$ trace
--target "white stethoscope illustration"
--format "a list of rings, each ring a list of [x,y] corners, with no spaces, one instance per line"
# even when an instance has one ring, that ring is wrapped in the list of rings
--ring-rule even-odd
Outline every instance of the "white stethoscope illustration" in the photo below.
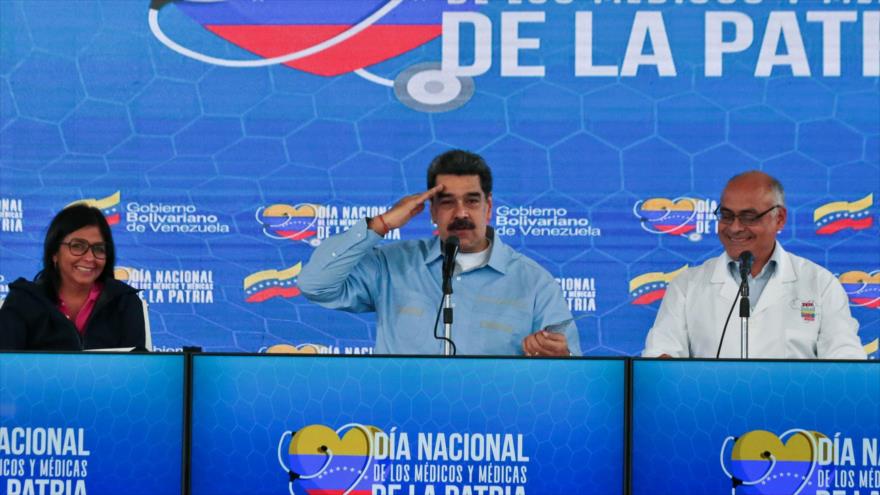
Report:
[[[395,94],[400,101],[411,108],[425,112],[444,112],[460,107],[470,99],[474,91],[474,84],[472,78],[455,75],[442,70],[439,63],[428,62],[414,65],[403,71],[393,80],[385,78],[370,72],[363,68],[356,69],[354,73],[361,77],[374,83],[394,89]],[[234,60],[215,57],[186,48],[168,37],[159,26],[159,9],[175,0],[154,0],[149,9],[148,20],[150,28],[155,37],[168,48],[182,55],[208,64],[232,68],[255,68],[282,64],[314,55],[340,44],[372,26],[404,2],[404,0],[390,0],[364,19],[341,33],[326,40],[304,49],[271,58]],[[220,3],[228,0],[176,0],[197,3]]]
[[[655,229],[654,229],[648,225],[649,220],[639,213],[639,209],[644,202],[645,201],[637,201],[633,207],[633,214],[640,219],[640,224],[644,231],[654,234],[664,234],[665,232]],[[693,201],[688,198],[677,198],[672,202],[677,202],[681,200],[686,200],[690,201],[693,207],[690,215],[679,223],[676,227],[682,227],[693,221],[697,214],[696,208],[693,204]],[[689,240],[696,241],[701,239],[701,235],[697,233],[691,233],[688,237]],[[673,213],[673,210],[668,210],[665,215],[653,221],[657,222],[663,220]]]
[[[255,219],[263,225],[263,232],[267,237],[278,240],[285,240],[290,238],[283,236],[274,234],[267,228],[278,229],[283,229],[292,223],[296,219],[291,215],[286,214],[281,218],[279,223],[266,223],[261,216],[267,207],[259,207],[255,213]],[[320,245],[321,241],[317,236],[307,240],[303,239],[300,241],[306,243],[313,247]],[[306,227],[298,229],[304,231],[314,227],[318,220],[317,214],[311,220]],[[317,210],[318,205],[311,205],[301,204],[293,207],[293,209],[297,209],[303,206],[311,206]]]
[[[857,287],[855,291],[847,293],[848,297],[858,296],[863,294],[866,290],[870,288],[868,280],[860,280],[861,286]],[[874,298],[863,303],[851,303],[855,306],[866,307],[873,307],[874,303],[875,305],[880,298]],[[869,274],[872,278],[879,272],[873,272]]]
[[[341,495],[348,495],[360,483],[367,474],[373,457],[372,435],[366,426],[356,423],[349,423],[340,427],[335,430],[336,434],[340,435],[342,431],[351,428],[357,429],[363,433],[367,440],[367,459],[357,478]],[[322,446],[323,452],[327,457],[323,465],[317,472],[307,475],[296,473],[299,479],[312,479],[320,476],[326,471],[333,461],[334,454],[330,447]],[[285,438],[293,436],[294,431],[287,431],[280,437],[277,449],[277,456],[279,464],[284,471],[290,473],[289,467],[284,462],[282,450]],[[289,479],[288,486],[290,495],[294,495],[293,486],[294,479]]]
[[[785,432],[777,437],[784,443],[786,437],[796,433],[804,435],[809,441],[811,448],[811,464],[809,470],[795,492],[790,495],[799,495],[811,478],[818,461],[818,449],[815,439],[811,433],[805,430],[798,428],[793,428]],[[759,479],[751,481],[740,480],[741,484],[745,486],[751,486],[759,484],[763,482],[771,475],[775,468],[777,463],[776,456],[769,452],[766,452],[766,457],[769,461],[770,465],[766,471]],[[732,480],[735,478],[726,467],[724,460],[724,455],[728,442],[737,439],[731,435],[725,438],[720,451],[720,465],[726,476]],[[731,495],[736,495],[736,484],[731,487]]]

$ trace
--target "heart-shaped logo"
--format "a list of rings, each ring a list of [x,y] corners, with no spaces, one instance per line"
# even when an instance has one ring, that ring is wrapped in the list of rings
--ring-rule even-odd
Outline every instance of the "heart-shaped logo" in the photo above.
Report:
[[[843,286],[852,305],[876,309],[880,309],[880,269],[869,273],[864,271],[851,271],[844,273],[839,276],[839,280]]]
[[[323,347],[316,344],[311,344],[308,343],[304,344],[300,344],[295,346],[290,344],[276,344],[265,349],[265,353],[270,354],[302,354],[313,355],[320,354]]]
[[[672,200],[665,198],[654,198],[637,202],[633,208],[634,215],[639,218],[643,229],[653,234],[685,235],[696,229],[696,205],[694,199],[681,197]]]
[[[343,9],[328,9],[325,2],[305,2],[234,0],[192,0],[188,2],[175,2],[176,6],[207,30],[231,43],[257,55],[263,59],[225,60],[199,54],[170,42],[155,26],[151,26],[155,35],[168,47],[180,53],[208,63],[231,66],[267,66],[281,63],[303,71],[324,76],[337,76],[376,64],[414,49],[442,35],[442,15],[445,10],[465,10],[466,7],[448,7],[445,2],[408,2],[401,0],[347,0]]]
[[[373,439],[379,428],[353,423],[349,423],[335,430],[324,425],[309,425],[295,432],[289,432],[282,435],[278,447],[279,461],[284,469],[290,474],[290,483],[297,483],[309,495],[367,495],[371,494],[371,486],[374,481],[373,452]],[[285,464],[283,460],[282,452],[286,436],[290,436]]]
[[[823,434],[799,429],[791,429],[778,436],[771,432],[763,430],[753,430],[736,439],[731,453],[730,471],[724,466],[723,455],[726,444],[734,438],[728,437],[722,446],[722,468],[733,481],[738,495],[815,495],[818,487],[817,481],[818,443]]]
[[[303,240],[313,237],[317,234],[315,227],[318,215],[318,206],[311,204],[301,204],[293,206],[285,204],[275,204],[259,208],[256,212],[256,219],[262,226],[264,234],[271,238],[278,239]]]
[[[114,278],[119,281],[126,282],[131,278],[131,272],[129,268],[120,266],[116,266],[114,269]],[[0,281],[2,281],[2,276],[0,276]]]

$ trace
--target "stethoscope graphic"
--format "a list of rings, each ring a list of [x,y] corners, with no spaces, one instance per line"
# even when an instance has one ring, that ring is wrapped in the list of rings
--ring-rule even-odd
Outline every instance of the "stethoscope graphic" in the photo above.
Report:
[[[736,495],[736,487],[740,485],[751,486],[759,484],[765,481],[773,472],[777,463],[776,457],[769,450],[762,453],[761,457],[767,459],[770,463],[769,467],[763,475],[758,479],[751,481],[740,480],[734,477],[726,467],[724,462],[726,446],[731,440],[735,441],[737,437],[727,436],[722,445],[719,458],[721,467],[727,477],[732,480],[731,495]],[[811,464],[809,470],[795,492],[790,495],[799,495],[811,478],[817,464],[818,450],[815,439],[811,433],[805,430],[798,428],[793,428],[779,435],[780,441],[784,441],[785,438],[796,433],[804,435],[809,441],[811,449]]]
[[[859,280],[858,283],[862,284],[851,292],[847,292],[847,295],[849,298],[861,296],[866,290],[870,288],[868,280]],[[880,297],[877,297],[862,303],[851,303],[855,306],[866,307],[872,307],[876,304]],[[873,272],[869,274],[872,278],[879,272]]]
[[[282,217],[280,223],[268,223],[260,217],[267,207],[259,207],[255,213],[255,218],[263,227],[263,232],[267,237],[278,240],[285,240],[290,238],[285,236],[273,234],[271,229],[282,229],[289,225],[295,220],[292,215],[286,214]],[[320,238],[314,237],[310,239],[301,239],[301,241],[313,247],[317,247],[321,242]],[[304,231],[314,227],[318,220],[317,213],[310,221],[306,227],[299,230]],[[318,205],[301,205],[293,206],[294,210],[304,206],[311,206],[317,211]]]
[[[320,449],[327,457],[322,466],[317,472],[307,475],[296,473],[290,469],[284,462],[282,451],[285,439],[294,435],[295,431],[287,431],[280,437],[277,449],[277,457],[279,464],[283,470],[289,474],[288,488],[290,495],[295,495],[293,488],[293,484],[295,480],[300,479],[308,480],[321,476],[330,466],[334,457],[334,453],[330,447],[323,445]],[[364,434],[367,440],[367,459],[357,478],[341,495],[348,495],[361,482],[368,472],[373,456],[372,435],[369,430],[365,426],[358,423],[348,423],[334,430],[338,436],[344,430],[351,428],[357,429]]]
[[[639,213],[639,209],[644,202],[645,201],[637,201],[633,207],[633,214],[640,220],[640,224],[643,230],[653,234],[664,234],[665,232],[652,228],[649,224],[649,220]],[[691,199],[687,198],[675,198],[674,203],[682,199],[690,201],[692,206],[691,213],[688,217],[682,220],[676,227],[682,227],[694,221],[697,214],[696,208]],[[664,220],[673,213],[673,210],[669,210],[661,217],[653,221],[655,222]],[[698,240],[701,236],[698,234],[692,233],[687,237],[692,240]]]
[[[402,72],[393,80],[382,77],[361,68],[354,70],[355,74],[371,82],[394,89],[395,94],[400,101],[411,108],[425,112],[444,112],[463,106],[474,94],[474,84],[471,78],[456,75],[443,71],[439,63],[430,62],[413,65]],[[328,39],[304,49],[271,58],[253,59],[228,59],[215,57],[186,48],[168,37],[159,25],[159,10],[166,5],[175,1],[186,1],[194,3],[220,3],[228,0],[152,0],[148,15],[149,26],[154,36],[165,46],[179,54],[207,64],[231,68],[255,68],[283,64],[314,55],[338,45],[352,38],[375,24],[403,3],[406,0],[390,0],[359,22],[342,32]]]

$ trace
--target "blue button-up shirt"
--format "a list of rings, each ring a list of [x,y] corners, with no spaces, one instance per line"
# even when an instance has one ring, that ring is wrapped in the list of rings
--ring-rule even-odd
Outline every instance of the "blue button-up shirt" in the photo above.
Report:
[[[376,354],[443,354],[443,341],[433,338],[434,323],[442,300],[441,276],[442,256],[439,238],[405,241],[380,245],[381,237],[369,228],[364,219],[345,232],[326,240],[317,248],[298,278],[298,287],[308,299],[324,307],[354,312],[376,311],[377,316]],[[492,241],[489,261],[485,266],[454,276],[453,283],[454,320],[451,335],[459,355],[522,355],[521,341],[531,333],[546,328],[566,333],[569,348],[575,355],[580,353],[577,331],[559,286],[547,271],[534,261],[515,251],[495,237]],[[437,332],[442,335],[442,321]]]

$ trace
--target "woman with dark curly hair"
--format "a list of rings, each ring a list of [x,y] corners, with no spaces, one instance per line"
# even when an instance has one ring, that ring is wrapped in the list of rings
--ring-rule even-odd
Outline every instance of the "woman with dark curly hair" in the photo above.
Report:
[[[8,296],[0,309],[0,349],[13,350],[71,350],[121,348],[133,348],[146,351],[146,312],[137,290],[114,279],[115,249],[109,225],[100,210],[83,204],[75,204],[64,209],[55,216],[49,225],[44,242],[43,267],[32,282],[21,278],[10,284]]]

